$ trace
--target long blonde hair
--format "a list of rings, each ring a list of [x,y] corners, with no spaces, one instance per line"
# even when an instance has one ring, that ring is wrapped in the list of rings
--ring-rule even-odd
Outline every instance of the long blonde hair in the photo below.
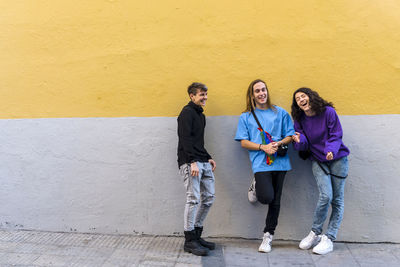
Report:
[[[252,108],[254,110],[256,106],[254,99],[254,94],[253,90],[254,85],[260,82],[264,83],[265,86],[267,91],[267,107],[275,110],[274,104],[273,106],[270,99],[271,99],[269,91],[267,85],[264,81],[260,79],[255,79],[257,80],[252,81],[249,86],[246,95],[246,110],[243,112],[251,112]]]

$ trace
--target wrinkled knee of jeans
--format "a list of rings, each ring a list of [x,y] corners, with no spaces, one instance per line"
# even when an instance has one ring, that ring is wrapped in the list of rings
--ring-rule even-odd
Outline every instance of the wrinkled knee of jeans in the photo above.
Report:
[[[214,203],[215,199],[215,195],[210,195],[208,196],[203,200],[202,205],[206,206],[210,206]]]
[[[322,194],[319,195],[319,201],[322,203],[326,204],[330,204],[332,200],[332,197],[330,195],[322,193]]]
[[[189,192],[186,197],[186,204],[193,205],[198,205],[200,201],[200,199],[194,195],[193,194],[189,194]]]
[[[331,203],[333,204],[331,205],[339,208],[344,207],[344,202],[342,198],[337,198],[339,199],[333,199]]]
[[[195,199],[187,199],[186,204],[190,205],[191,206],[195,206],[199,204],[199,201]]]

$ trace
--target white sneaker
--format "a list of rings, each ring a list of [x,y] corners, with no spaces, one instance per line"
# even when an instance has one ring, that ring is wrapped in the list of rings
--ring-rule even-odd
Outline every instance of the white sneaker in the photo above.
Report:
[[[320,240],[320,236],[316,235],[313,231],[309,231],[311,232],[303,239],[301,241],[299,245],[299,248],[305,250],[309,249],[317,244]]]
[[[266,232],[263,237],[263,240],[258,250],[259,252],[263,252],[267,253],[271,251],[271,243],[273,239],[273,235],[269,235],[271,234],[268,232]]]
[[[250,186],[248,190],[248,199],[250,203],[254,203],[258,201],[257,200],[255,184],[256,182],[254,177],[253,179]]]
[[[322,235],[321,237],[321,241],[313,248],[313,252],[317,254],[323,255],[328,253],[332,251],[333,251],[333,243],[326,235]]]

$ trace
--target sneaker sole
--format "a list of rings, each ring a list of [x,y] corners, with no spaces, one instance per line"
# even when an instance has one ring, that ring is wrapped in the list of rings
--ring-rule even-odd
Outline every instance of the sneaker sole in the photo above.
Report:
[[[333,251],[333,249],[325,252],[318,252],[313,250],[312,252],[315,254],[322,255],[324,255],[329,253]]]
[[[333,251],[332,249],[332,251],[324,252],[325,253],[315,252],[313,251],[314,254],[321,255],[325,255]]]
[[[303,247],[305,248],[300,247],[300,246],[299,244],[299,249],[304,250],[308,250],[314,248],[319,242],[319,240],[315,242],[309,247]]]

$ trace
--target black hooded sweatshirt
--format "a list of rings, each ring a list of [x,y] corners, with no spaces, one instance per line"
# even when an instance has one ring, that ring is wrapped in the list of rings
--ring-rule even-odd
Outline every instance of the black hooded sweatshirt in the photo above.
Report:
[[[207,162],[211,157],[208,153],[204,147],[204,130],[206,123],[205,115],[202,113],[203,109],[201,106],[197,105],[191,101],[185,106],[184,106],[180,114],[177,119],[178,125],[178,139],[179,137],[177,153],[178,157],[178,167],[186,163],[190,163],[198,161],[201,162]]]

